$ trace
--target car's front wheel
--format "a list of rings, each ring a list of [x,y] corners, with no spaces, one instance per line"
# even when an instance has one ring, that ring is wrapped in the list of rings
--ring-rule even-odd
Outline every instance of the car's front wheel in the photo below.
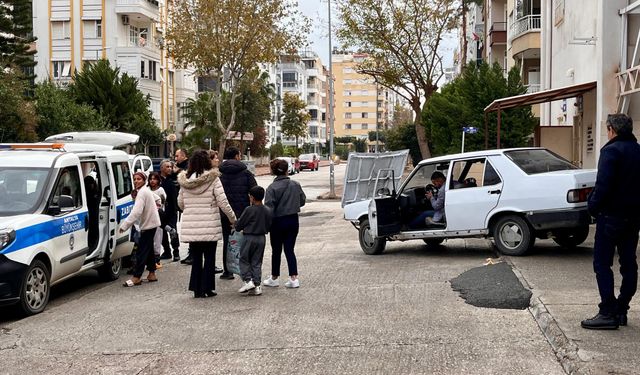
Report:
[[[506,255],[518,256],[523,254],[532,246],[536,238],[532,236],[532,232],[527,222],[521,217],[513,215],[505,216],[497,220],[493,227],[493,235],[496,246],[500,252]]]
[[[99,275],[102,280],[107,281],[113,281],[119,278],[122,267],[122,258],[119,258],[108,262],[102,265],[98,270]]]
[[[444,242],[444,238],[426,238],[428,239],[423,239],[426,245],[431,247],[439,245],[443,243]]]
[[[554,241],[560,246],[567,248],[574,248],[578,246],[584,242],[587,238],[589,234],[589,226],[584,226],[582,227],[564,230],[559,231],[554,234]]]
[[[376,255],[380,254],[384,251],[386,244],[386,239],[382,238],[375,238],[371,232],[369,221],[366,219],[360,223],[359,232],[359,239],[360,245],[364,253],[371,255]]]
[[[20,302],[19,306],[23,314],[28,316],[40,313],[44,310],[48,302],[50,295],[50,271],[42,261],[38,260],[34,260],[25,274],[20,292]]]

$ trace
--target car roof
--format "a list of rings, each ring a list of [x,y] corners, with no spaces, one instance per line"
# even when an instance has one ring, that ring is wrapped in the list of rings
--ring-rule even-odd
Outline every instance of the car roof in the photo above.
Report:
[[[55,160],[60,157],[64,157],[65,153],[59,151],[31,150],[13,150],[9,151],[0,151],[0,164],[4,167],[35,167],[50,168]]]
[[[454,159],[470,158],[479,157],[502,154],[507,151],[522,150],[543,150],[546,148],[538,147],[523,147],[519,148],[508,148],[500,149],[484,150],[471,152],[452,154],[434,157],[433,158],[425,159],[419,162],[419,165],[428,164],[436,162],[441,162],[448,161]]]

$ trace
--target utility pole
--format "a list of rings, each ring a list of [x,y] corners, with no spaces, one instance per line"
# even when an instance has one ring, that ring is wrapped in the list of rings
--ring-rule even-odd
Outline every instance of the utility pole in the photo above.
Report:
[[[335,185],[334,162],[333,158],[334,150],[334,85],[332,71],[332,41],[331,18],[331,0],[328,0],[328,15],[329,57],[329,95],[330,99],[329,114],[329,132],[330,136],[329,145],[330,153],[329,151],[330,173],[330,189],[329,198],[336,198],[335,189]]]
[[[379,110],[378,111],[379,105],[379,87],[376,79],[376,87],[375,85],[376,93],[376,100],[375,107],[376,109],[375,114],[376,134],[375,153],[379,153],[379,144],[378,146],[379,140],[379,124],[378,120]]]

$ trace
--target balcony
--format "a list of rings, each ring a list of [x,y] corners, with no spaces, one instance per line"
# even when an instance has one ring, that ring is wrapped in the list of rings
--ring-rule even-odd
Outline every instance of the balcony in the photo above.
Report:
[[[497,45],[505,45],[507,40],[506,26],[506,22],[494,22],[491,27],[489,31],[490,46]]]
[[[530,84],[526,85],[527,90],[527,94],[535,93],[540,91],[541,85],[539,84]]]
[[[136,18],[143,18],[147,21],[152,20],[157,20],[159,16],[159,4],[158,0],[117,0],[115,9],[117,14],[121,15],[125,15]]]
[[[521,18],[517,20],[511,25],[510,32],[510,39],[513,40],[528,32],[540,32],[541,26],[541,15],[529,15]]]
[[[511,43],[512,51],[512,55],[517,55],[528,50],[540,49],[540,41],[541,19],[540,15],[528,15],[530,16],[525,16],[517,20],[510,26],[509,35],[509,39]]]

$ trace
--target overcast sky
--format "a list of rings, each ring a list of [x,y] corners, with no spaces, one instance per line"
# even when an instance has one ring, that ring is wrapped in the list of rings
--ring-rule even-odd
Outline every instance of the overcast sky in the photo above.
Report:
[[[328,31],[328,11],[327,0],[298,0],[298,6],[302,13],[311,19],[312,23],[311,35],[309,37],[310,49],[319,55],[324,65],[328,66],[329,62]],[[456,44],[456,36],[452,34],[449,38],[445,38],[441,52],[444,59],[444,67],[451,67],[453,63],[453,50]],[[331,16],[334,29],[338,19],[334,5]],[[333,47],[341,46],[334,34],[331,42]]]

